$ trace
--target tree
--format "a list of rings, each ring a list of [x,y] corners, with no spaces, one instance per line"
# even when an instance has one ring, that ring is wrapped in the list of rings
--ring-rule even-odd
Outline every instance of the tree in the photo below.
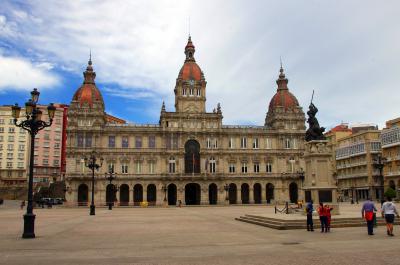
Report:
[[[396,197],[396,191],[394,190],[390,187],[389,187],[384,194],[386,198],[387,197],[394,198]]]

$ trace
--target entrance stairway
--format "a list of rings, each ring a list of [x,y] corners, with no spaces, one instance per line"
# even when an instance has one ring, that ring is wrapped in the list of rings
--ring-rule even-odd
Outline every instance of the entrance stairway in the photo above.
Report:
[[[274,229],[281,230],[306,229],[306,216],[304,216],[304,220],[298,220],[300,219],[292,220],[287,220],[254,215],[246,215],[234,219],[239,221],[253,224],[263,226]],[[356,227],[366,226],[365,220],[358,218],[342,218],[333,216],[331,223],[331,228]],[[377,216],[377,225],[385,225],[385,219]],[[318,219],[314,217],[314,228],[320,228],[320,222],[318,217]],[[394,224],[400,225],[400,220],[396,219]]]

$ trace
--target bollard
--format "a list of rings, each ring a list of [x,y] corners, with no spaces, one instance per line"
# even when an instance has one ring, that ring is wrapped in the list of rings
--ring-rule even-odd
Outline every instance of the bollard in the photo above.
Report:
[[[286,214],[289,214],[288,202],[285,203],[286,210]]]

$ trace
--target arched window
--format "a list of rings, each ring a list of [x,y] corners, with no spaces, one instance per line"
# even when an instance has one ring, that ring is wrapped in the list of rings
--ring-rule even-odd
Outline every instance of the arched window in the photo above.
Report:
[[[197,89],[197,96],[201,96],[201,89]]]
[[[186,88],[183,88],[182,92],[182,96],[183,94],[185,96],[187,93]]]
[[[190,95],[191,97],[194,93],[194,88],[192,87],[190,87]]]
[[[286,149],[290,149],[291,147],[291,140],[288,138],[286,138],[285,141],[285,147]]]

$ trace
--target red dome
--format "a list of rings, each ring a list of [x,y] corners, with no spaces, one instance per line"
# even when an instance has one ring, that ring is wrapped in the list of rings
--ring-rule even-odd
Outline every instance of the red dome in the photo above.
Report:
[[[192,79],[198,81],[200,81],[202,76],[202,72],[200,68],[195,61],[186,61],[180,70],[178,78],[185,80],[189,80]]]
[[[89,104],[90,107],[93,107],[93,103],[94,101],[98,101],[103,102],[103,100],[100,92],[94,84],[86,84],[84,83],[75,93],[73,97],[74,102],[75,101],[79,101],[80,106],[81,106],[85,103]]]
[[[292,94],[287,90],[278,90],[271,100],[269,105],[269,109],[273,109],[279,107],[284,107],[285,110],[294,109],[294,108],[299,106],[299,104],[295,96]]]

